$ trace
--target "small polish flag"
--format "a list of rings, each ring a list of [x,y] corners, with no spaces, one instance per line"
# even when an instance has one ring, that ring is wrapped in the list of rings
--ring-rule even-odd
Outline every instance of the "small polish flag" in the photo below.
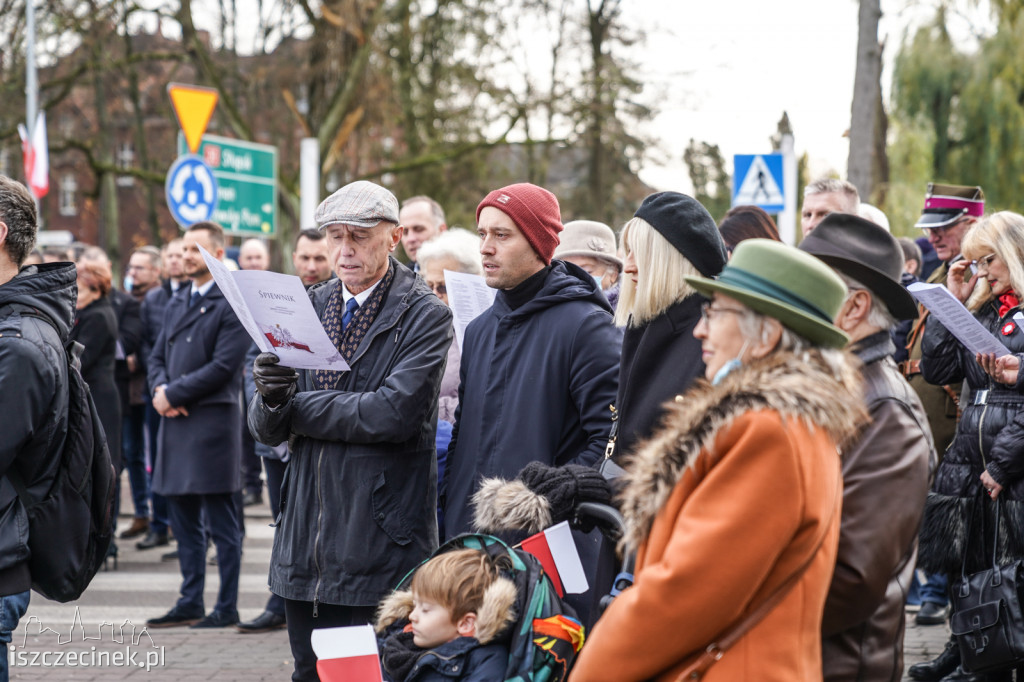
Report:
[[[559,596],[563,597],[565,593],[578,594],[588,591],[589,587],[578,552],[567,521],[562,522],[522,541],[522,547],[536,557],[540,561],[545,572],[551,580]]]
[[[49,181],[48,147],[45,120],[45,111],[39,110],[36,123],[30,142],[28,132],[24,125],[19,124],[18,128],[22,143],[23,157],[25,172],[29,187],[38,200],[48,193]]]
[[[375,634],[371,625],[315,629],[310,637],[313,650],[318,659],[316,668],[321,682],[382,682],[381,667]]]

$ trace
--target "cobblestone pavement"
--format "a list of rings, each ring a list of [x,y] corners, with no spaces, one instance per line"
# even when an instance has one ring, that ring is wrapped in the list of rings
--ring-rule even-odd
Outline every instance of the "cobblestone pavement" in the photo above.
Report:
[[[161,561],[161,555],[175,546],[138,551],[133,540],[118,540],[120,555],[117,569],[99,573],[82,599],[69,604],[58,604],[33,594],[32,603],[13,638],[14,653],[29,662],[36,656],[37,666],[15,665],[11,667],[11,680],[94,680],[106,682],[128,679],[138,682],[189,682],[193,680],[216,680],[226,682],[258,682],[290,679],[292,664],[286,630],[245,636],[232,629],[196,631],[181,627],[142,632],[147,619],[164,614],[177,599],[180,577],[176,561]],[[243,621],[261,614],[267,596],[266,579],[273,534],[267,505],[246,509],[246,528],[238,609]],[[905,668],[940,654],[949,635],[948,626],[916,626],[912,614],[908,614],[905,638]],[[208,609],[215,602],[218,583],[216,567],[208,566],[205,594]],[[125,529],[132,519],[122,517],[120,527]],[[131,502],[125,498],[122,509],[131,509]],[[61,652],[63,665],[53,665]],[[45,654],[50,665],[40,665]]]
[[[907,616],[904,640],[904,666],[905,670],[913,664],[933,659],[941,653],[950,635],[948,625],[934,626],[919,626],[915,623],[913,614],[908,614]],[[910,680],[911,678],[905,674],[903,680]]]
[[[173,549],[174,545],[141,551],[135,549],[135,540],[116,540],[120,550],[117,570],[101,571],[80,600],[65,605],[51,602],[33,593],[30,607],[13,636],[14,654],[29,664],[35,655],[37,665],[11,665],[11,680],[102,680],[106,682],[128,679],[140,682],[190,682],[194,680],[216,680],[226,682],[282,681],[290,679],[292,663],[286,630],[244,635],[232,628],[197,631],[182,627],[144,631],[146,619],[165,614],[177,600],[180,578],[177,561],[161,561],[161,555]],[[261,614],[269,593],[266,586],[273,534],[267,504],[246,509],[246,535],[243,552],[239,594],[239,612],[244,621]],[[216,566],[208,566],[204,598],[208,611],[215,602],[219,582]],[[122,517],[119,530],[126,528],[132,519]],[[131,509],[131,501],[124,502],[121,509]],[[49,665],[42,665],[44,654]]]

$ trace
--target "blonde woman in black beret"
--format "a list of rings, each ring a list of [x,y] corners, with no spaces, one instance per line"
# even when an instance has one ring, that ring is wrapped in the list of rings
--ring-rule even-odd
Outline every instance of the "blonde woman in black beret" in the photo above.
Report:
[[[622,231],[621,241],[625,255],[621,292],[615,320],[624,330],[617,399],[618,425],[615,459],[630,451],[637,442],[653,434],[663,412],[663,405],[685,391],[696,378],[703,376],[705,368],[701,355],[701,344],[692,333],[700,319],[703,299],[683,278],[693,276],[716,277],[727,263],[727,252],[716,224],[705,208],[693,198],[676,192],[662,192],[648,196]]]

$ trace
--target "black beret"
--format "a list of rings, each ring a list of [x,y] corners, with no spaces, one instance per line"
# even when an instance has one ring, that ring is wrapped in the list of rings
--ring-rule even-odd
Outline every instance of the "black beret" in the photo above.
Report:
[[[720,274],[728,259],[727,252],[716,223],[702,204],[691,197],[677,192],[666,191],[647,196],[634,216],[647,222],[664,237],[690,262],[706,277],[714,277]]]

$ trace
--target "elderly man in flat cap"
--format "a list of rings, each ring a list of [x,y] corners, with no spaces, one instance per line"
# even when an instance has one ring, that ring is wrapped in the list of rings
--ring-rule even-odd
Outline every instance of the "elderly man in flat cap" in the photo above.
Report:
[[[836,565],[826,602],[822,622],[823,679],[827,682],[846,680],[900,681],[903,675],[902,651],[906,594],[915,566],[917,538],[935,455],[929,421],[917,395],[900,374],[891,356],[895,349],[889,332],[897,320],[917,317],[917,305],[901,283],[904,260],[898,241],[880,226],[853,214],[831,213],[801,243],[799,248],[820,258],[845,280],[849,291],[834,323],[852,339],[849,348],[861,360],[865,399],[871,419],[843,452],[842,471],[844,484],[840,537]]]
[[[417,276],[390,256],[402,237],[397,200],[390,190],[362,180],[339,189],[319,206],[315,215],[318,228],[325,233],[336,278],[312,287],[308,293],[325,328],[352,370],[345,372],[321,370],[299,372],[279,365],[277,355],[261,354],[253,365],[258,394],[249,405],[249,427],[256,439],[273,446],[291,438],[292,456],[283,486],[269,579],[270,590],[283,598],[295,668],[293,681],[317,680],[316,659],[309,640],[313,629],[371,623],[377,602],[437,547],[435,441],[439,387],[453,333],[450,311]]]

